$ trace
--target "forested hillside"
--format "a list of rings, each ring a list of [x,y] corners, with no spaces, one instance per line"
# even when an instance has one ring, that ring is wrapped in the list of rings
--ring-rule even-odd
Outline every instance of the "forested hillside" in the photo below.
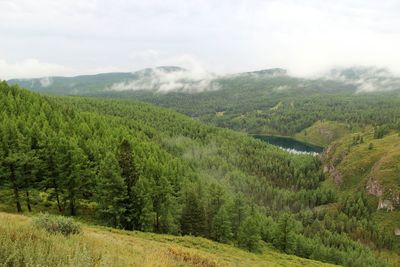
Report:
[[[45,211],[83,217],[94,222],[124,229],[183,235],[203,236],[220,242],[232,244],[257,253],[261,244],[265,242],[286,253],[347,266],[391,266],[396,264],[396,256],[388,252],[398,250],[398,244],[390,229],[381,228],[366,216],[359,220],[359,214],[372,211],[369,205],[356,205],[358,198],[349,198],[344,201],[336,195],[335,191],[323,185],[326,178],[322,171],[321,162],[315,157],[304,155],[293,155],[242,134],[206,125],[172,111],[137,102],[75,97],[48,97],[29,92],[2,82],[0,91],[1,120],[0,143],[1,206],[3,210],[30,211]]]
[[[254,134],[272,134],[293,136],[321,120],[325,120],[348,124],[349,129],[363,125],[384,125],[394,129],[400,129],[400,94],[400,79],[384,69],[369,67],[357,67],[342,69],[334,69],[319,78],[308,79],[291,76],[283,69],[273,69],[228,75],[204,75],[194,79],[189,71],[178,67],[160,67],[152,69],[146,69],[131,73],[116,73],[71,77],[52,77],[37,79],[9,80],[13,84],[18,84],[35,91],[65,95],[87,95],[117,98],[135,99],[171,108],[190,116],[215,125]]]
[[[378,88],[374,92],[359,91],[356,85],[339,80],[325,79],[319,79],[313,80],[296,78],[285,75],[272,75],[261,74],[242,74],[235,76],[222,78],[217,81],[221,85],[219,90],[196,93],[183,93],[179,92],[155,93],[147,90],[139,91],[126,91],[118,92],[114,91],[98,92],[96,95],[118,98],[118,97],[138,99],[165,107],[170,107],[180,112],[218,126],[251,133],[262,133],[292,136],[311,126],[318,121],[323,120],[335,121],[349,124],[350,128],[368,124],[377,125],[387,125],[391,128],[400,129],[400,109],[400,98],[398,90],[382,91]]]

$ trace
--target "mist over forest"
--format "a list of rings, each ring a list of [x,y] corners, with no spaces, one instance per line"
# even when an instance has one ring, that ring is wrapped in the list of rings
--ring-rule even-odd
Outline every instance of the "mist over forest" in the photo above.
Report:
[[[400,3],[396,1],[336,1],[332,2],[283,0],[220,0],[89,1],[65,0],[2,0],[0,4],[0,150],[0,266],[187,266],[208,267],[231,266],[296,266],[397,267],[400,262],[400,55]]]

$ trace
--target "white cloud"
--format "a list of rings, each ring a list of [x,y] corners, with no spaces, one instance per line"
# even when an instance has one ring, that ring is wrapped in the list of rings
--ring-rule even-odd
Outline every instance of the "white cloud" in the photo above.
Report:
[[[42,62],[55,62],[60,65],[69,66],[84,73],[97,69],[112,69],[129,71],[156,66],[160,63],[164,65],[179,65],[181,56],[189,55],[201,61],[203,66],[214,72],[234,72],[275,67],[288,68],[292,73],[300,75],[310,75],[336,65],[375,65],[388,67],[400,73],[400,55],[397,51],[400,46],[400,2],[395,0],[380,1],[366,0],[362,1],[274,0],[156,0],[148,1],[130,0],[117,0],[113,1],[99,0],[80,1],[76,0],[1,0],[0,33],[2,40],[0,47],[0,57],[8,62],[22,62],[27,58],[35,58]]]
[[[0,79],[20,78],[23,77],[27,78],[48,76],[55,75],[66,75],[70,74],[72,70],[69,68],[55,64],[40,62],[35,59],[28,59],[20,62],[10,63],[4,60],[0,60]],[[43,81],[44,84],[49,84],[50,82],[48,79]]]
[[[150,73],[144,71],[140,73],[138,79],[127,82],[117,83],[112,85],[109,90],[121,91],[128,90],[153,90],[161,93],[172,92],[190,92],[190,93],[214,90],[219,90],[219,85],[212,82],[219,76],[208,72],[199,66],[189,70],[185,69],[174,71],[170,71],[159,68],[152,69]]]
[[[51,77],[44,77],[40,79],[40,83],[42,87],[47,87],[51,85],[52,83],[53,82]]]

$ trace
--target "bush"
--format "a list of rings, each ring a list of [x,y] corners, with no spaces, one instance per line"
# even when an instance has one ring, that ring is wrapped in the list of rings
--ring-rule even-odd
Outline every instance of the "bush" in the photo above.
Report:
[[[33,223],[36,228],[43,229],[48,232],[52,234],[60,233],[66,236],[72,235],[73,234],[77,234],[81,233],[81,228],[79,224],[78,224],[71,218],[61,216],[57,216],[46,214],[40,214],[40,215],[33,219]]]

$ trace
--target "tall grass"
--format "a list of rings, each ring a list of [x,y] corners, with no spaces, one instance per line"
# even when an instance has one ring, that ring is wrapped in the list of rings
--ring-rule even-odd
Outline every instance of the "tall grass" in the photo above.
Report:
[[[0,227],[0,266],[92,266],[107,266],[110,262],[102,255],[101,251],[93,249],[90,244],[84,241],[82,237],[66,237],[61,234],[50,234],[44,230],[40,230],[34,227],[23,219],[20,221],[15,220],[14,216],[2,216]]]
[[[284,266],[306,267],[311,266],[324,266],[326,264],[276,252],[266,247],[261,254],[254,254],[225,244],[221,244],[197,237],[184,237],[118,230],[104,227],[82,226],[82,234],[65,236],[61,233],[50,233],[45,230],[34,226],[31,219],[25,216],[8,214],[0,212],[0,267],[7,266],[72,266],[82,267],[99,266],[141,266],[168,267],[177,266],[182,267],[186,266],[207,267],[230,266],[267,266],[271,267]]]
[[[215,264],[207,264],[211,261],[197,257],[195,262],[191,261],[190,254],[186,253],[181,257],[175,250],[172,252],[166,248],[162,248],[153,241],[147,241],[146,247],[142,240],[136,243],[134,239],[94,229],[85,229],[82,234],[66,236],[61,233],[49,232],[34,226],[28,218],[22,216],[0,213],[0,266],[75,266],[79,267],[98,266],[218,266]]]

